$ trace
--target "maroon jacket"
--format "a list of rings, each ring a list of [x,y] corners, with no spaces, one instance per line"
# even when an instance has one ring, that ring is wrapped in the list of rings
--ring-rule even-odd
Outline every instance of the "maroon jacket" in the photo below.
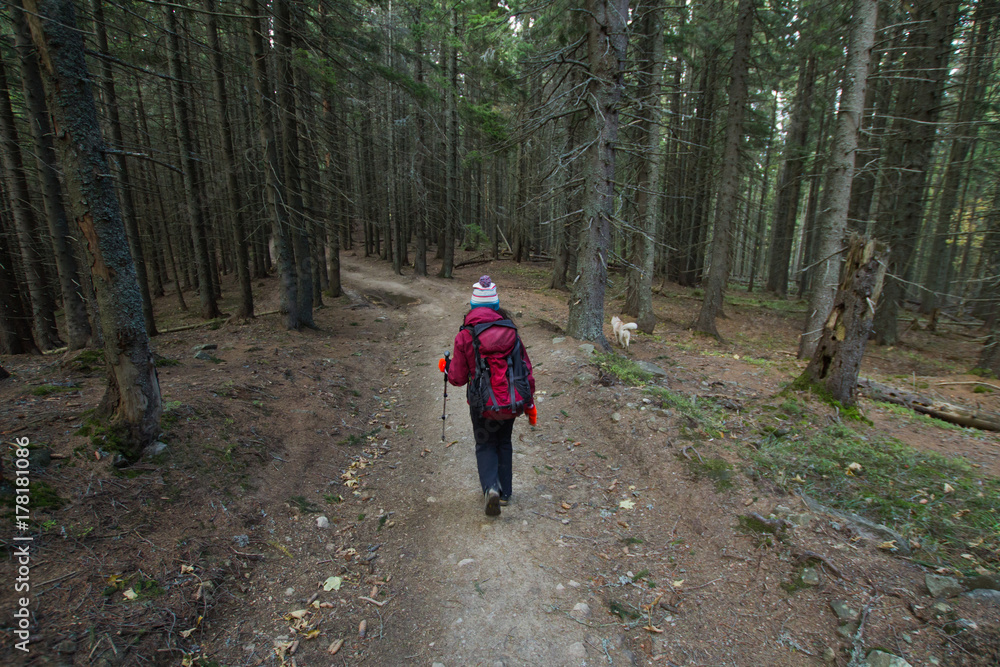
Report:
[[[463,329],[456,335],[453,354],[448,371],[448,382],[455,386],[464,386],[472,379],[475,369],[475,360],[471,332]],[[516,333],[513,329],[501,326],[487,328],[479,337],[481,354],[495,353],[507,353],[513,349]],[[464,318],[463,326],[473,326],[483,323],[504,320],[503,316],[489,307],[479,307],[471,310]],[[528,371],[528,379],[532,394],[534,396],[535,386],[531,363],[526,350],[522,344],[522,356]]]

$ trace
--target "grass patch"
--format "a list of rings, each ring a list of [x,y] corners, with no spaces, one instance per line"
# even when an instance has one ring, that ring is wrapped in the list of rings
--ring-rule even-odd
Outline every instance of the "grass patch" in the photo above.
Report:
[[[158,368],[163,367],[167,367],[180,366],[181,362],[179,360],[162,357],[155,360],[155,366]]]
[[[79,388],[75,385],[70,385],[44,384],[39,386],[34,387],[30,390],[30,394],[34,396],[42,397],[57,393],[73,391]]]
[[[288,501],[289,505],[304,513],[319,513],[321,509],[302,495],[300,495],[290,497]]]
[[[625,357],[612,353],[595,353],[592,358],[601,371],[616,378],[623,384],[630,386],[642,386],[648,383],[652,378],[652,374],[642,370],[637,363]]]
[[[722,492],[733,488],[734,484],[734,473],[732,465],[727,461],[718,457],[701,460],[697,458],[687,460],[688,467],[692,472],[696,479],[707,478],[713,480],[717,492]]]
[[[980,430],[959,425],[941,420],[926,414],[920,413],[901,405],[885,402],[876,402],[877,405],[885,411],[922,425],[935,427],[940,429],[963,432],[965,435],[979,439],[985,439],[988,435]]]
[[[715,431],[720,431],[724,421],[723,416],[713,402],[707,400],[699,402],[698,397],[692,397],[660,387],[648,387],[645,392],[660,400],[662,408],[673,408],[683,415],[688,417],[700,425]]]
[[[639,619],[643,616],[637,611],[616,601],[609,601],[609,607],[610,613],[617,616],[624,621],[635,620]]]
[[[104,355],[103,350],[96,350],[86,349],[77,354],[69,363],[69,368],[73,371],[81,373],[88,374],[98,370],[103,370],[105,366]]]
[[[761,440],[759,450],[747,453],[757,473],[787,490],[796,485],[824,504],[856,513],[894,528],[908,539],[918,541],[929,558],[962,569],[972,568],[976,563],[996,567],[1000,562],[1000,480],[980,477],[964,459],[946,457],[934,452],[916,451],[896,439],[875,435],[864,435],[845,425],[836,424],[797,440],[768,435]],[[860,470],[848,470],[852,463],[860,464]],[[961,558],[962,554],[972,554],[972,560]]]

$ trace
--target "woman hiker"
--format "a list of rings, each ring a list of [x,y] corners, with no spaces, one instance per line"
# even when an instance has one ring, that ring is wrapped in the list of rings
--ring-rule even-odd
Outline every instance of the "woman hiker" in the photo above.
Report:
[[[475,442],[478,473],[485,500],[485,514],[497,517],[510,498],[512,490],[512,429],[517,415],[527,413],[531,424],[535,424],[537,414],[533,403],[534,385],[530,361],[509,314],[500,307],[496,284],[487,276],[482,276],[473,288],[469,311],[463,319],[463,325],[455,339],[453,356],[446,369],[442,359],[440,365],[447,375],[447,381],[454,386],[470,385],[467,393]],[[487,372],[476,372],[480,368]]]

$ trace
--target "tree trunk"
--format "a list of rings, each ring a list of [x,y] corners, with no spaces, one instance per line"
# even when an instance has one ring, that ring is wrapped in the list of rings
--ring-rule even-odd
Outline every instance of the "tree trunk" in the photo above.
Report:
[[[801,385],[820,385],[834,399],[846,406],[855,404],[858,373],[871,330],[873,315],[873,305],[878,299],[885,273],[885,259],[888,249],[882,243],[855,236],[850,239],[841,281],[833,306],[824,324],[821,339],[807,368],[796,382]]]
[[[455,235],[457,230],[459,197],[458,192],[459,167],[458,154],[459,131],[458,114],[458,42],[460,34],[456,8],[451,11],[451,27],[452,39],[447,54],[448,86],[446,94],[446,177],[444,210],[444,237],[442,263],[438,276],[442,278],[453,278]]]
[[[0,209],[0,216],[4,216],[0,221],[0,354],[17,354],[40,353],[33,339],[30,320],[21,297],[22,292],[20,288],[13,261],[8,249],[12,247],[10,240],[14,233],[8,233],[4,212]]]
[[[778,180],[775,212],[769,256],[769,269],[766,289],[782,297],[787,295],[789,268],[803,180],[803,173],[808,155],[807,145],[812,108],[812,101],[816,78],[817,60],[815,56],[808,56],[800,69],[798,87],[787,135],[783,162]],[[801,44],[806,44],[803,37]]]
[[[167,39],[169,58],[171,102],[174,112],[187,215],[191,233],[201,309],[201,316],[205,319],[213,319],[221,316],[214,291],[211,264],[203,210],[196,180],[198,168],[191,131],[192,119],[189,114],[188,97],[184,88],[185,78],[181,62],[180,40],[176,12],[183,11],[174,5],[164,6],[167,24]],[[177,5],[183,6],[185,0],[178,0]]]
[[[642,70],[644,80],[640,86],[639,100],[641,117],[639,132],[643,142],[644,153],[639,158],[641,162],[637,179],[636,206],[637,229],[632,235],[633,249],[628,271],[625,312],[635,317],[638,330],[651,335],[657,321],[652,306],[652,285],[654,262],[655,241],[661,209],[657,190],[660,180],[661,156],[661,131],[660,114],[664,43],[663,30],[663,6],[661,0],[650,0],[649,4],[643,7],[645,40]]]
[[[959,0],[920,0],[913,4],[913,26],[907,42],[903,71],[904,79],[899,88],[890,144],[886,151],[884,173],[880,190],[877,236],[888,242],[890,249],[887,271],[888,277],[876,315],[875,324],[875,340],[882,345],[894,345],[898,339],[897,322],[899,302],[904,292],[902,279],[907,270],[915,245],[923,213],[927,169],[931,158],[949,60]]]
[[[125,157],[112,154],[111,163],[115,165],[121,182],[119,190],[119,199],[142,300],[143,315],[147,333],[150,337],[157,335],[143,246],[141,240],[133,194],[130,171]],[[105,107],[108,114],[114,148],[119,151],[124,151],[126,146],[123,137],[112,66],[109,58],[99,58]],[[92,0],[94,15],[93,23],[98,40],[98,47],[101,54],[108,55],[109,53],[103,9],[104,0]]]
[[[260,5],[257,0],[247,0],[248,27],[252,57],[253,75],[256,94],[255,99],[260,134],[265,153],[265,173],[268,209],[270,213],[273,239],[275,246],[277,268],[281,282],[280,295],[281,310],[285,315],[286,328],[297,330],[300,326],[297,289],[299,281],[292,251],[288,217],[282,177],[282,167],[279,159],[275,130],[273,110],[275,106],[274,93],[268,77],[264,36],[261,28]]]
[[[25,6],[33,40],[39,52],[47,85],[49,106],[60,132],[56,133],[70,201],[88,253],[100,313],[105,358],[109,371],[109,384],[103,405],[110,413],[110,424],[121,436],[123,455],[134,461],[160,434],[161,394],[142,314],[142,301],[120,211],[112,183],[105,175],[109,172],[85,59],[82,33],[77,30],[73,0],[26,0]]]
[[[92,330],[86,306],[80,288],[80,278],[75,245],[71,236],[63,201],[48,111],[36,53],[19,2],[15,2],[11,18],[15,26],[15,43],[21,64],[21,80],[32,134],[44,209],[55,258],[66,323],[67,347],[71,350],[83,348],[91,342]],[[18,189],[16,181],[25,179],[22,174],[13,176],[15,197]],[[20,163],[20,152],[14,158]]]
[[[938,202],[937,220],[932,238],[920,312],[931,313],[942,303],[937,294],[947,292],[947,278],[950,262],[945,260],[948,256],[948,243],[962,178],[965,171],[969,152],[975,141],[984,108],[983,95],[985,84],[983,70],[988,61],[997,20],[997,1],[983,0],[976,6],[973,26],[966,53],[966,61],[962,69],[961,93],[953,126],[953,135]]]
[[[590,145],[584,157],[583,229],[579,241],[577,274],[569,307],[567,333],[577,339],[591,341],[605,349],[611,348],[603,333],[604,301],[607,278],[611,220],[614,212],[616,147],[619,130],[619,106],[623,91],[623,66],[627,49],[626,18],[628,14],[628,0],[587,0],[587,49],[590,80],[587,85],[588,124]]]
[[[239,285],[239,304],[234,317],[244,320],[254,318],[254,309],[246,233],[247,227],[244,214],[244,203],[238,181],[236,167],[236,153],[234,142],[232,125],[229,119],[229,106],[225,78],[222,47],[218,34],[215,0],[204,0],[206,15],[209,49],[213,72],[213,88],[218,106],[223,148],[222,152],[223,166],[226,176],[228,201],[233,218],[232,242],[236,253],[235,262]]]
[[[723,305],[724,291],[728,278],[732,223],[737,213],[740,182],[740,148],[747,97],[747,80],[750,40],[752,35],[754,19],[754,0],[740,0],[738,13],[729,91],[729,103],[722,168],[713,234],[711,262],[701,310],[694,328],[698,331],[720,338],[715,321]]]
[[[811,358],[816,351],[823,325],[833,304],[841,261],[840,256],[847,222],[860,122],[863,117],[871,51],[873,47],[877,17],[878,0],[854,0],[853,20],[847,54],[834,140],[831,152],[830,166],[823,191],[818,223],[820,240],[816,253],[819,259],[813,278],[807,317],[799,348],[799,359]]]

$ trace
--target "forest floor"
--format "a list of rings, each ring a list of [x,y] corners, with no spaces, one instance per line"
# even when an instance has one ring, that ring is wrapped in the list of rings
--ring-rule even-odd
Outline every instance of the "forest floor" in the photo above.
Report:
[[[1000,560],[1000,439],[997,434],[957,427],[862,397],[859,416],[784,387],[805,368],[794,356],[804,304],[730,292],[719,328],[725,344],[689,331],[701,302],[697,292],[666,285],[655,296],[656,333],[634,336],[628,353],[596,354],[560,332],[567,317],[566,293],[547,289],[549,264],[496,261],[456,269],[454,280],[393,275],[386,263],[348,253],[343,259],[344,294],[316,311],[316,330],[286,331],[278,315],[163,334],[153,340],[165,404],[163,450],[139,464],[117,470],[97,426],[87,420],[104,392],[100,362],[87,354],[0,358],[13,377],[0,383],[0,429],[5,445],[26,436],[37,453],[32,478],[31,642],[27,656],[14,648],[14,528],[1,535],[0,663],[41,665],[506,665],[845,665],[876,648],[918,665],[994,665],[1000,663],[999,603],[949,591],[931,597],[927,575],[995,582]],[[536,371],[538,424],[515,423],[514,496],[497,519],[484,516],[463,389],[450,390],[442,439],[443,383],[436,362],[450,348],[477,277],[492,275],[504,307],[514,313]],[[979,331],[955,324],[928,331],[917,321],[894,348],[869,347],[862,376],[988,411],[1000,412],[999,383],[968,374],[982,345]],[[168,294],[155,304],[161,330],[198,322]],[[258,313],[276,308],[276,280],[255,283]],[[613,274],[606,310],[609,319],[620,310],[625,280]],[[889,525],[896,537],[835,513],[834,506]],[[654,364],[663,374],[642,375],[630,361]],[[194,359],[194,346],[215,343],[206,360]],[[8,481],[12,454],[3,452]]]

